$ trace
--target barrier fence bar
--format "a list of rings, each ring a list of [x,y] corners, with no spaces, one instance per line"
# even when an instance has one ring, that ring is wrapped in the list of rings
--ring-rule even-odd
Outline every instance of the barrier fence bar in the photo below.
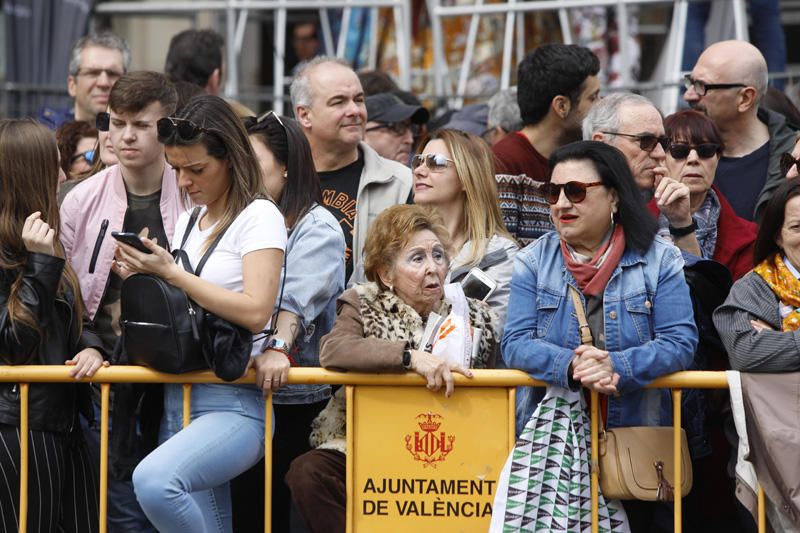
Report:
[[[99,533],[105,533],[107,528],[107,497],[108,475],[108,454],[109,412],[110,384],[106,383],[101,383],[101,424],[100,443],[99,496]]]
[[[29,383],[20,383],[20,472],[19,533],[26,533],[27,527],[28,487],[28,437],[29,431],[28,427],[29,387]]]
[[[675,533],[682,533],[682,482],[681,475],[682,457],[681,424],[681,408],[674,409],[675,406],[681,406],[682,391],[679,389],[672,390],[673,413],[673,443],[674,465],[673,489],[674,512],[673,520]]]
[[[191,397],[192,383],[183,383],[182,386],[182,427],[184,428],[188,426],[190,422],[191,418]]]
[[[96,382],[101,384],[101,404],[99,532],[106,533],[108,457],[109,399],[111,383],[181,383],[183,387],[184,428],[190,419],[191,383],[224,383],[208,371],[177,375],[160,373],[143,367],[118,366],[99,369],[93,378],[75,379],[69,376],[69,368],[62,366],[0,366],[0,382],[20,383],[20,472],[19,531],[25,533],[27,529],[29,452],[29,382]],[[318,368],[294,368],[289,370],[288,383],[325,384],[346,385],[347,426],[353,429],[355,415],[353,407],[354,385],[422,386],[427,382],[419,375],[366,374],[333,372]],[[512,370],[475,370],[473,379],[455,375],[455,382],[458,387],[509,387],[509,411],[514,414],[515,386],[546,386],[541,382],[533,379],[523,372]],[[673,406],[681,406],[682,388],[728,388],[726,372],[689,371],[676,373],[656,379],[645,388],[672,388]],[[599,451],[599,393],[591,391],[590,408],[592,440],[591,460],[592,531],[598,531]],[[682,480],[681,409],[673,409],[674,485],[674,530],[679,533],[682,529],[682,509],[681,492]],[[265,531],[271,531],[271,470],[273,422],[271,393],[265,400]],[[757,520],[759,533],[766,531],[765,493],[759,483]],[[347,479],[346,486],[348,502],[354,497],[353,479]],[[251,371],[235,383],[254,383],[255,372]],[[348,431],[347,438],[348,451],[353,449],[352,433]],[[348,453],[346,457],[348,471],[352,469],[353,455]],[[352,531],[353,517],[347,513],[347,529]],[[514,444],[513,424],[508,444],[511,449]]]

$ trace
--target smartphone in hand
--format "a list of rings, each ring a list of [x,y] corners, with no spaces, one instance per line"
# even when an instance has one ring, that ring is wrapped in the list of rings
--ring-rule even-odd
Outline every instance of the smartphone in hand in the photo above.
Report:
[[[127,232],[120,232],[112,231],[111,236],[118,241],[126,244],[141,252],[149,254],[153,252],[145,246],[138,234]]]

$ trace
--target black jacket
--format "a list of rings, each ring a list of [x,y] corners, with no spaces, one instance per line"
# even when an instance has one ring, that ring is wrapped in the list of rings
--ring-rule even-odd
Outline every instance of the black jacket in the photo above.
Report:
[[[32,314],[39,327],[38,331],[18,322],[13,326],[9,318],[8,299],[12,285],[19,276],[19,271],[0,270],[0,364],[62,365],[81,350],[92,346],[103,353],[101,341],[96,336],[85,330],[79,334],[81,317],[75,316],[74,297],[71,293],[58,297],[57,292],[65,263],[63,259],[44,254],[30,253],[23,268],[21,284],[18,290],[18,296]],[[75,425],[79,408],[91,420],[91,406],[87,384],[31,384],[29,395],[29,426],[31,430],[46,431],[68,431]],[[0,383],[0,423],[19,426],[19,386],[14,383]]]

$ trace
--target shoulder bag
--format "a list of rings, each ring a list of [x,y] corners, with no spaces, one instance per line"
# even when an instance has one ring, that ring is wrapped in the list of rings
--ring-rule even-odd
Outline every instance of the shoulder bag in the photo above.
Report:
[[[601,429],[599,447],[599,472],[600,490],[607,499],[658,501],[673,501],[674,464],[673,445],[673,427],[640,426],[609,429]],[[685,431],[681,428],[681,497],[686,496],[692,487],[692,470]],[[593,345],[593,341],[581,298],[576,289],[570,285],[569,288],[578,319],[582,344]]]

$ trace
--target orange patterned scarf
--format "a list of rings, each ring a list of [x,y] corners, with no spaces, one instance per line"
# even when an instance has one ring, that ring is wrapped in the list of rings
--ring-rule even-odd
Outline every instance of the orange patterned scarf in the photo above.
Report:
[[[794,331],[800,329],[800,286],[800,282],[789,269],[784,262],[779,252],[763,261],[753,269],[763,279],[784,305],[791,306],[794,310],[782,320],[783,331]]]

